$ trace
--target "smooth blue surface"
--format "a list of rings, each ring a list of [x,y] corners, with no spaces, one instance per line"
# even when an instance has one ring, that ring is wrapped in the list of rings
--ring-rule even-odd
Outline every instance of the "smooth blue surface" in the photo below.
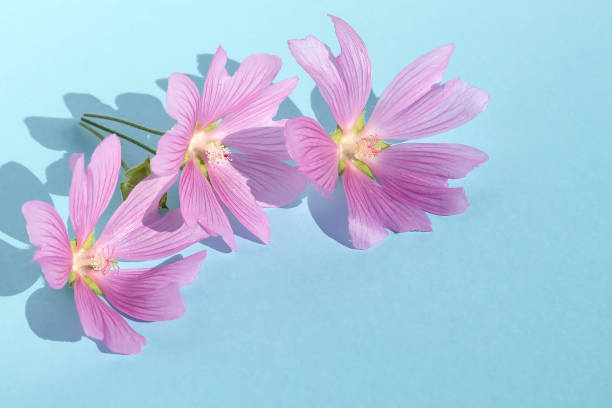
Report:
[[[42,2],[3,4],[0,20],[1,51],[0,248],[3,266],[0,276],[0,407],[122,407],[127,406],[168,407],[603,407],[612,406],[611,135],[612,88],[610,75],[612,7],[610,1],[416,2],[213,2]],[[149,340],[143,354],[130,357],[101,353],[94,342],[82,336],[69,288],[58,292],[45,288],[38,266],[26,263],[32,257],[19,208],[26,199],[51,200],[67,218],[68,153],[92,150],[96,139],[78,129],[72,117],[86,111],[112,113],[160,128],[172,125],[164,110],[164,78],[176,70],[200,77],[219,43],[236,62],[257,51],[279,54],[285,62],[279,78],[299,75],[300,83],[283,108],[284,115],[316,115],[325,122],[326,116],[311,80],[291,58],[285,40],[313,34],[337,49],[328,11],[351,22],[367,44],[373,64],[375,95],[379,95],[397,72],[415,58],[447,41],[457,45],[445,79],[459,77],[491,92],[491,103],[484,113],[466,126],[430,140],[459,142],[477,147],[490,154],[490,161],[456,184],[465,186],[472,205],[466,213],[453,217],[432,217],[434,232],[394,235],[371,250],[360,252],[344,247],[319,229],[310,212],[330,230],[325,202],[308,191],[295,208],[269,210],[273,242],[267,247],[239,237],[239,253],[227,254],[211,249],[197,282],[183,291],[189,310],[176,322],[131,324]],[[135,164],[137,150],[130,149],[125,159]]]

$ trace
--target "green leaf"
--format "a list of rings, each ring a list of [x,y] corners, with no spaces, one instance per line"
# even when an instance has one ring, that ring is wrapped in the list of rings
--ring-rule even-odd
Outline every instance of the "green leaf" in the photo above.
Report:
[[[374,146],[375,149],[379,150],[383,150],[391,146],[391,144],[387,143],[382,140],[378,140]]]
[[[361,171],[369,177],[374,180],[374,176],[371,170],[365,163],[361,161],[356,159],[352,159],[353,164]]]
[[[126,200],[129,195],[136,185],[151,174],[150,160],[148,156],[143,162],[136,166],[129,169],[125,174],[126,179],[120,183],[120,188],[122,195],[123,200]],[[165,193],[160,200],[159,205],[159,209],[168,209],[166,204],[167,200],[167,193]]]
[[[86,276],[82,276],[83,279],[86,284],[97,294],[101,296],[104,296],[102,291],[94,280],[89,277],[85,275]]]
[[[346,164],[343,158],[341,158],[338,163],[338,170],[340,177],[343,174]]]
[[[365,110],[363,110],[360,115],[355,125],[354,129],[354,133],[359,133],[365,126],[364,114]]]
[[[341,138],[343,133],[341,128],[338,126],[336,130],[330,134],[331,139],[338,145],[340,144]]]

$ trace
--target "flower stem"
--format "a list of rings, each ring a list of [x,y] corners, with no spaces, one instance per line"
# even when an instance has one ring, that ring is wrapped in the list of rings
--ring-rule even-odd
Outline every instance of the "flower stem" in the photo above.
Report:
[[[99,129],[103,130],[107,132],[116,134],[118,137],[130,142],[146,150],[154,155],[157,154],[155,150],[140,142],[132,138],[115,131],[90,120],[82,118],[82,122],[86,123]]]
[[[101,140],[101,141],[104,140],[104,136],[91,127],[84,123],[79,123],[82,127],[89,131]],[[128,165],[122,160],[121,161],[121,165],[125,172],[129,169]]]
[[[106,115],[97,114],[89,113],[85,113],[82,117],[89,117],[103,119],[113,121],[127,125],[150,133],[162,136],[165,132],[153,129],[122,119]]]

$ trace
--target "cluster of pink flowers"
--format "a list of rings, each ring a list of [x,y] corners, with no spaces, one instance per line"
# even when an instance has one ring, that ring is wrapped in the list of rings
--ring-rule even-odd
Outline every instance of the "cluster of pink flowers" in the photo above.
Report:
[[[73,174],[69,197],[69,213],[75,237],[71,240],[59,214],[47,203],[32,200],[22,206],[31,243],[38,247],[33,260],[39,262],[49,287],[73,286],[76,306],[85,335],[102,341],[113,352],[129,354],[139,353],[146,340],[129,326],[119,312],[141,320],[155,321],[179,318],[186,310],[179,288],[190,283],[198,273],[206,251],[155,268],[123,269],[118,262],[152,260],[169,256],[209,236],[220,236],[233,251],[237,249],[227,210],[264,244],[270,242],[270,223],[262,207],[278,207],[290,203],[310,182],[320,193],[329,198],[341,177],[347,199],[349,232],[354,248],[366,249],[385,238],[389,230],[396,232],[432,230],[427,213],[450,215],[464,212],[469,204],[463,189],[448,187],[448,179],[460,178],[487,160],[487,155],[474,148],[458,144],[386,143],[426,137],[463,125],[484,110],[488,102],[488,93],[457,79],[440,83],[454,46],[445,45],[423,56],[404,68],[383,92],[366,124],[364,113],[372,82],[370,58],[362,40],[345,21],[332,16],[342,53],[335,57],[327,46],[313,36],[288,42],[291,53],[316,83],[338,126],[330,135],[315,120],[305,117],[273,121],[280,104],[298,84],[295,77],[272,83],[282,66],[277,56],[258,54],[247,57],[232,76],[226,71],[226,52],[219,47],[212,61],[201,93],[187,76],[177,73],[170,75],[166,103],[168,113],[177,123],[161,137],[155,157],[151,161],[151,174],[135,186],[96,238],[94,228],[115,192],[121,165],[121,145],[116,135],[109,135],[97,146],[86,169],[82,153],[70,157]],[[176,181],[179,174],[180,207],[161,216],[158,207],[160,199]],[[286,163],[292,159],[298,167]]]

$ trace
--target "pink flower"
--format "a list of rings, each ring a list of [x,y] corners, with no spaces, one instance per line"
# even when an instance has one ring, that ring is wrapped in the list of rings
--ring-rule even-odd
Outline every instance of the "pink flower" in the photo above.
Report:
[[[367,50],[361,38],[345,21],[331,15],[341,49],[340,55],[335,57],[326,45],[314,37],[289,41],[289,48],[298,62],[314,80],[338,124],[338,129],[329,136],[315,120],[304,117],[290,119],[286,125],[287,148],[298,167],[321,193],[329,198],[336,187],[339,172],[342,177],[348,206],[349,230],[354,248],[365,249],[385,238],[389,229],[395,232],[416,231],[432,231],[426,212],[443,215],[459,214],[467,209],[468,201],[463,188],[449,188],[446,180],[464,177],[468,172],[488,159],[485,153],[465,145],[410,143],[390,145],[382,140],[407,140],[429,136],[458,127],[478,115],[488,105],[488,93],[457,79],[440,84],[454,45],[445,45],[419,58],[401,71],[382,94],[367,124],[363,123],[363,111],[371,90],[371,66]]]
[[[243,225],[263,242],[268,244],[270,237],[270,223],[261,206],[277,207],[288,204],[305,187],[305,180],[299,171],[281,161],[290,158],[285,148],[284,121],[272,121],[279,106],[297,84],[297,78],[293,77],[271,85],[281,66],[280,58],[270,55],[258,54],[247,57],[231,77],[226,70],[226,53],[220,46],[211,63],[201,95],[190,78],[180,74],[172,74],[169,79],[166,102],[169,115],[178,123],[161,138],[156,156],[151,161],[153,173],[161,175],[175,174],[182,167],[179,189],[181,211],[187,225],[199,224],[211,235],[221,236],[232,249],[236,250],[234,237],[225,209],[225,205]]]
[[[191,283],[195,277],[205,256],[205,250],[178,261],[155,268],[135,269],[119,269],[117,260],[144,261],[168,256],[207,236],[200,228],[190,228],[185,225],[178,210],[172,211],[162,217],[158,216],[157,207],[160,198],[174,181],[175,177],[149,177],[138,184],[109,220],[98,239],[94,242],[94,227],[110,201],[116,186],[121,160],[121,147],[117,137],[113,134],[101,142],[94,152],[85,172],[83,154],[75,154],[70,158],[73,176],[69,197],[69,212],[76,238],[70,241],[63,222],[56,210],[46,202],[30,201],[24,204],[22,210],[25,217],[30,241],[39,248],[35,253],[33,260],[39,262],[46,280],[51,288],[60,289],[69,281],[74,288],[75,302],[85,335],[102,341],[111,351],[127,354],[139,353],[146,339],[133,330],[115,309],[106,304],[98,295],[102,296],[119,311],[138,319],[152,321],[175,319],[184,314],[185,306],[178,287]]]

